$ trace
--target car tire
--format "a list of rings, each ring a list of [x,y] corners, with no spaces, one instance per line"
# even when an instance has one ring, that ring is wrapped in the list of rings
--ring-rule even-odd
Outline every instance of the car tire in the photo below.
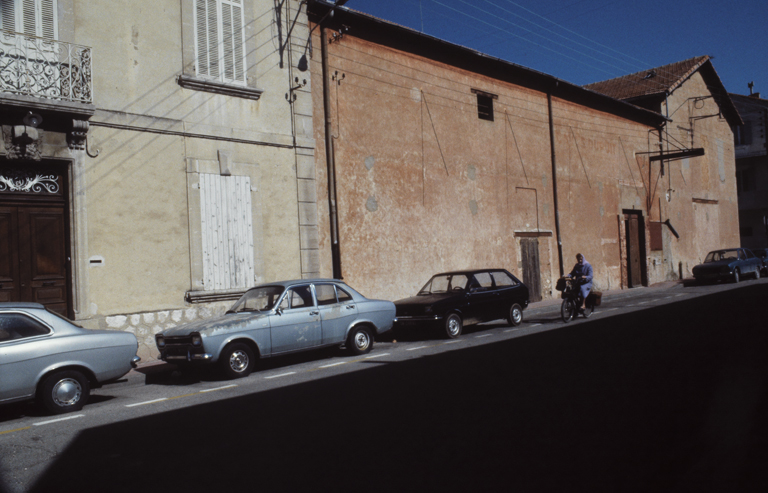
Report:
[[[570,321],[574,316],[575,307],[573,301],[569,299],[565,299],[561,306],[561,314],[562,320],[566,323],[570,322]]]
[[[89,398],[90,392],[90,385],[88,379],[80,371],[74,370],[65,370],[55,372],[47,376],[40,384],[38,400],[46,410],[53,414],[60,414],[77,411],[81,410]]]
[[[225,347],[220,356],[219,361],[224,376],[229,379],[243,378],[248,376],[252,372],[255,365],[255,356],[253,350],[247,345],[243,343],[231,343]]]
[[[740,273],[738,269],[735,269],[734,271],[733,278],[733,282],[735,283],[739,283],[740,279]]]
[[[364,326],[360,326],[356,327],[353,327],[347,338],[346,347],[349,352],[353,355],[360,355],[369,353],[373,347],[374,339],[369,329]]]
[[[523,319],[523,310],[519,304],[515,303],[510,308],[508,316],[508,321],[511,326],[518,326],[522,323]]]
[[[456,313],[452,313],[447,316],[445,322],[445,334],[447,338],[452,339],[458,338],[461,334],[463,329],[463,323],[462,319],[460,315]]]
[[[755,270],[755,279],[758,280],[761,278],[761,269],[759,268]]]

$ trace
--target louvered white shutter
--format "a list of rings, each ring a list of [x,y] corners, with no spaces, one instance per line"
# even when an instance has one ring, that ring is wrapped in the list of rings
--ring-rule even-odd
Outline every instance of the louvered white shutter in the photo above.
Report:
[[[0,0],[2,6],[0,10],[2,17],[2,29],[10,31],[19,32],[31,36],[42,37],[48,39],[57,39],[57,0]]]
[[[196,60],[196,69],[198,75],[216,78],[223,81],[245,83],[243,21],[243,13],[242,0],[195,0],[196,46],[197,55]]]

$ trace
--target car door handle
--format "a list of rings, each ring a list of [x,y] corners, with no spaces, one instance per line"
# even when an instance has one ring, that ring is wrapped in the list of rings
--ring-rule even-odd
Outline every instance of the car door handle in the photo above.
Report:
[[[346,309],[351,310],[349,309],[354,309],[355,307],[355,305],[348,305],[347,304]]]
[[[313,316],[314,315],[318,315],[320,312],[317,310],[313,310],[315,311],[310,311],[309,314]]]

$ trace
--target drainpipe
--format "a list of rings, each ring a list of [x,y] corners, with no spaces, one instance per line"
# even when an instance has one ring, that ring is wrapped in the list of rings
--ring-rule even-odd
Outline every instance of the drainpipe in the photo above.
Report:
[[[552,104],[552,98],[551,93],[547,93],[550,138],[551,150],[552,174],[553,192],[555,216],[555,223],[558,251],[559,269],[560,277],[564,276],[563,256],[560,223],[560,217],[558,203],[557,182],[556,159],[556,155],[554,135],[554,130]]]
[[[337,209],[335,163],[333,143],[330,92],[328,81],[329,70],[328,53],[328,41],[325,28],[320,26],[322,68],[322,77],[325,126],[325,141],[328,182],[328,192],[330,224],[333,277],[337,279],[342,279],[341,262],[338,226],[338,216]]]

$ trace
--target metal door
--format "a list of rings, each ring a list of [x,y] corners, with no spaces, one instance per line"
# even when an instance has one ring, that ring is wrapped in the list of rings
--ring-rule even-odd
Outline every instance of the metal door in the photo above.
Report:
[[[321,345],[322,335],[320,313],[318,308],[315,304],[309,286],[294,287],[287,292],[280,306],[279,312],[271,317],[271,330],[272,352],[277,353],[298,350]]]
[[[530,302],[542,301],[541,291],[539,251],[538,238],[522,238],[520,243],[521,247],[522,265],[523,283],[529,288],[529,298]]]

